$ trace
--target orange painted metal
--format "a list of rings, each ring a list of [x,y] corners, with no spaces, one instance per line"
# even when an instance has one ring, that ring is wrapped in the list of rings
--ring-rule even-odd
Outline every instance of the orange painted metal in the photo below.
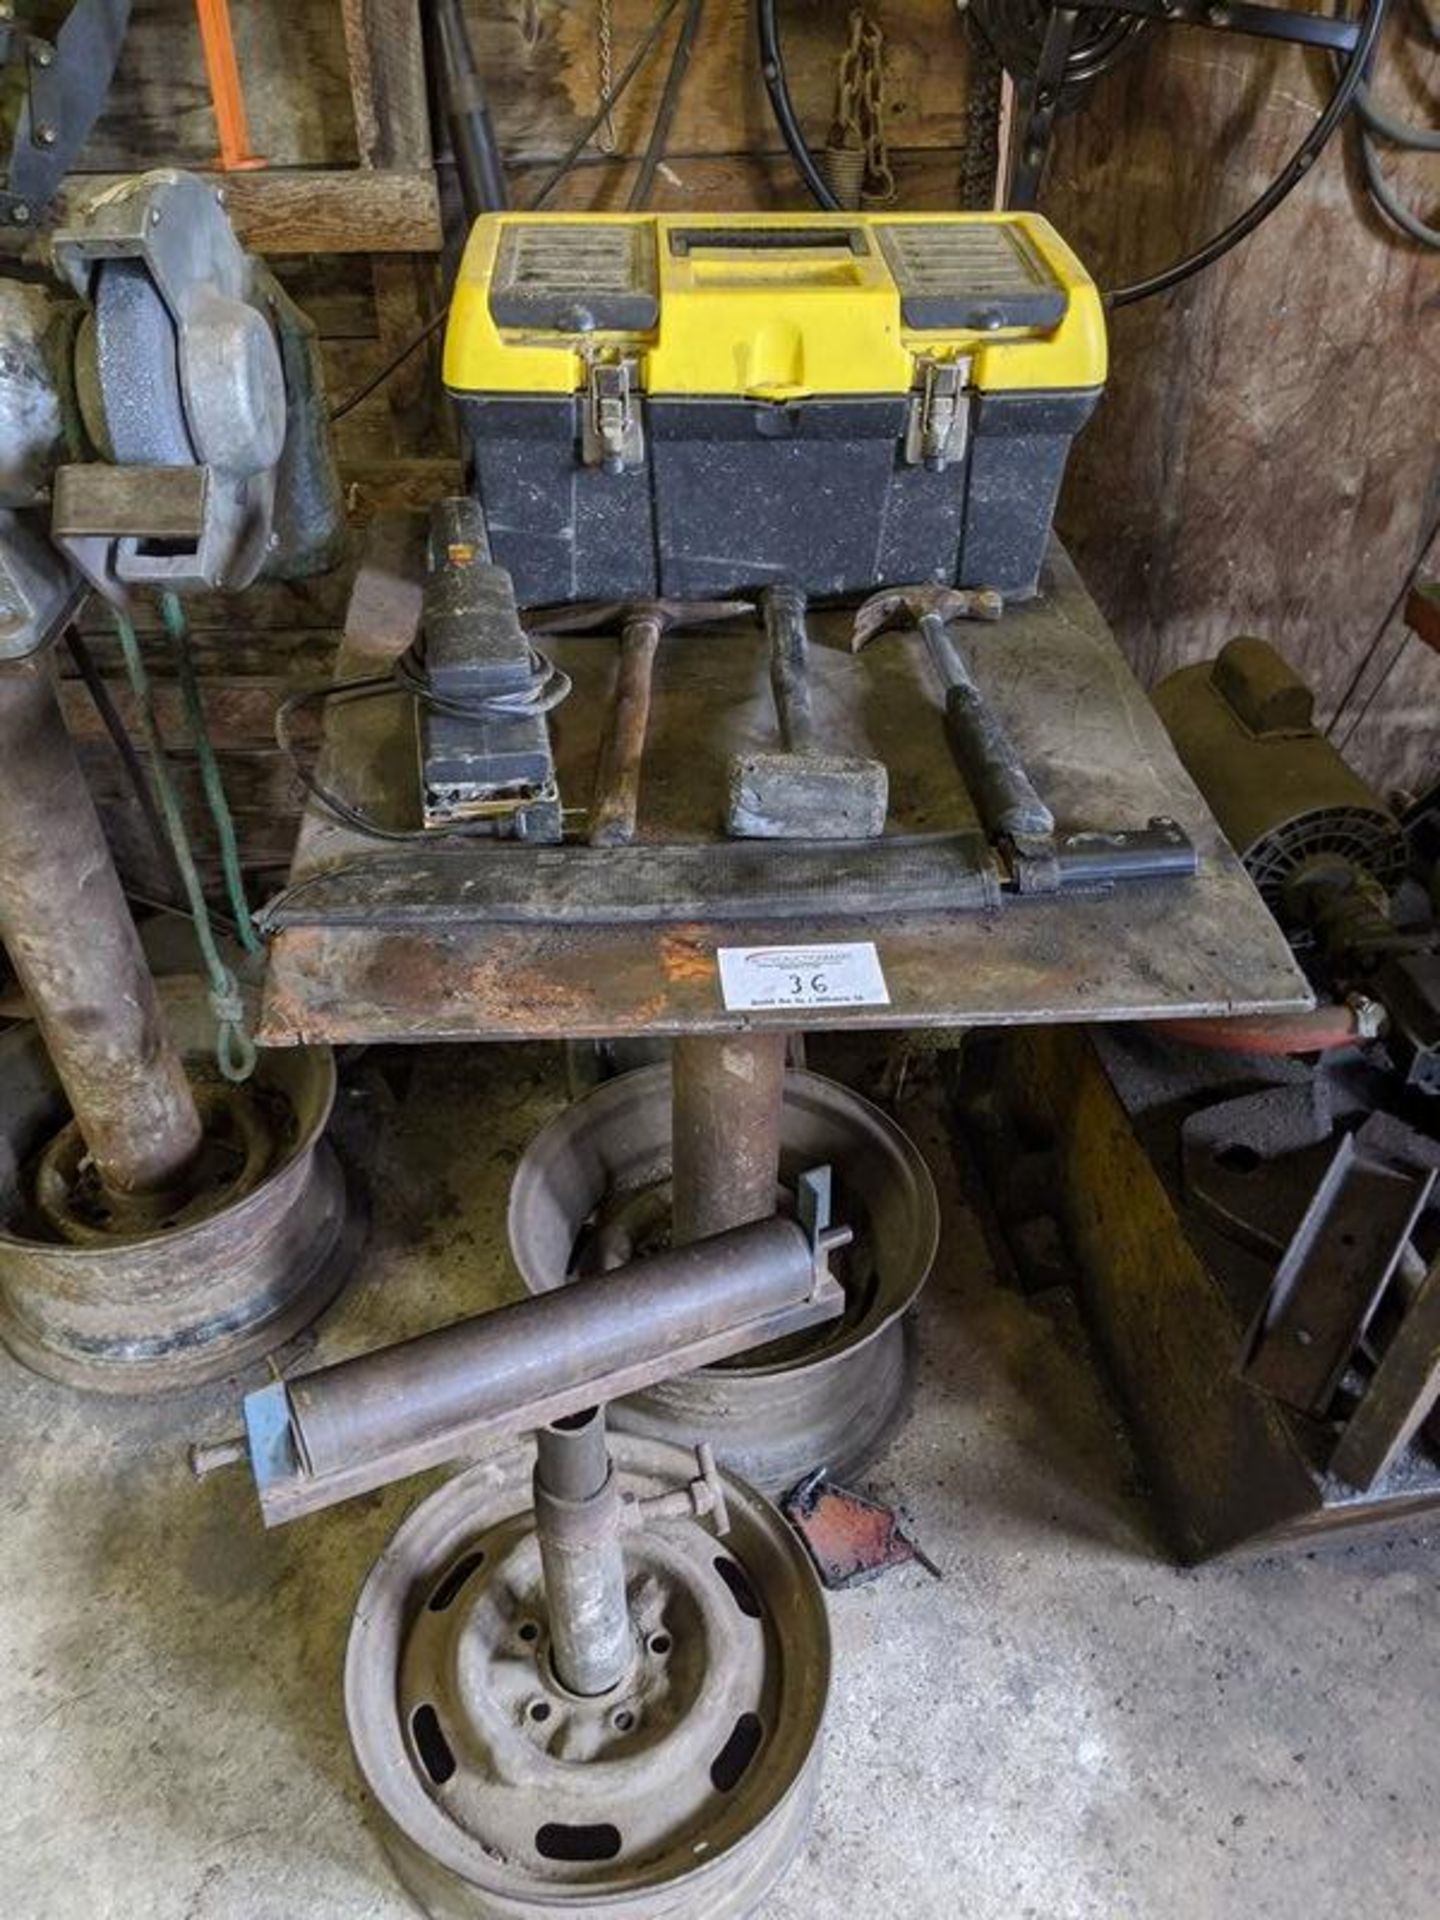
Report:
[[[218,129],[220,151],[218,165],[225,171],[255,170],[267,166],[266,160],[252,152],[249,127],[232,32],[228,0],[195,0],[210,91]]]

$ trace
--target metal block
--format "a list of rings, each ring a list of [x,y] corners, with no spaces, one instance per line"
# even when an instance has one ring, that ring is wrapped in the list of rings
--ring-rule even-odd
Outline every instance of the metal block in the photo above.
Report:
[[[1435,1185],[1436,1173],[1394,1170],[1361,1158],[1353,1138],[1346,1134],[1282,1260],[1250,1340],[1241,1372],[1250,1384],[1301,1411],[1323,1417]]]

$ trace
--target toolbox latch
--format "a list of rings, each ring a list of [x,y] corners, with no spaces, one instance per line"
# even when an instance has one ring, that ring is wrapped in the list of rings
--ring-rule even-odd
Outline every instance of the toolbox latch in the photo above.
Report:
[[[969,413],[968,381],[971,361],[964,357],[943,361],[921,356],[916,362],[917,378],[907,418],[904,457],[908,464],[922,464],[930,471],[939,472],[964,457],[968,435]]]
[[[617,473],[644,465],[645,454],[643,429],[636,401],[636,361],[623,359],[612,361],[593,360],[588,364],[582,430],[582,459],[586,465],[600,465],[606,472]]]

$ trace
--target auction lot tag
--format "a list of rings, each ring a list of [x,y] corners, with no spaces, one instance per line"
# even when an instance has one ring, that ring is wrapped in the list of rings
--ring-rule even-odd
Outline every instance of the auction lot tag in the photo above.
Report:
[[[746,1011],[890,1004],[890,998],[874,942],[831,945],[804,945],[717,949],[723,1003],[727,1010]]]

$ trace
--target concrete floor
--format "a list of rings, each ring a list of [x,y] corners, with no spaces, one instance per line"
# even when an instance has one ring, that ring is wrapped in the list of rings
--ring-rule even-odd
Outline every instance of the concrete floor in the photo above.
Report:
[[[1375,1920],[1431,1920],[1440,1905],[1434,1814],[1440,1799],[1440,1540],[1408,1536],[1179,1572],[1160,1558],[1119,1426],[1063,1295],[1028,1301],[997,1287],[947,1171],[935,1108],[922,1077],[900,1115],[933,1150],[947,1198],[946,1240],[922,1307],[923,1370],[916,1415],[867,1483],[902,1505],[945,1579],[910,1569],[831,1602],[837,1668],[820,1817],[804,1855],[764,1910],[769,1920],[867,1914],[930,1920],[1319,1920],[1344,1906]],[[266,1535],[243,1472],[196,1485],[186,1472],[185,1443],[234,1430],[238,1384],[150,1406],[85,1402],[0,1361],[0,1916],[12,1920],[394,1920],[413,1912],[388,1875],[348,1758],[338,1682],[349,1613],[363,1573],[418,1491],[413,1483]],[[360,1273],[319,1334],[318,1353],[331,1359],[516,1295],[500,1223],[516,1153],[564,1095],[554,1052],[517,1048],[416,1053],[360,1062],[344,1116],[370,1167],[376,1222]]]

